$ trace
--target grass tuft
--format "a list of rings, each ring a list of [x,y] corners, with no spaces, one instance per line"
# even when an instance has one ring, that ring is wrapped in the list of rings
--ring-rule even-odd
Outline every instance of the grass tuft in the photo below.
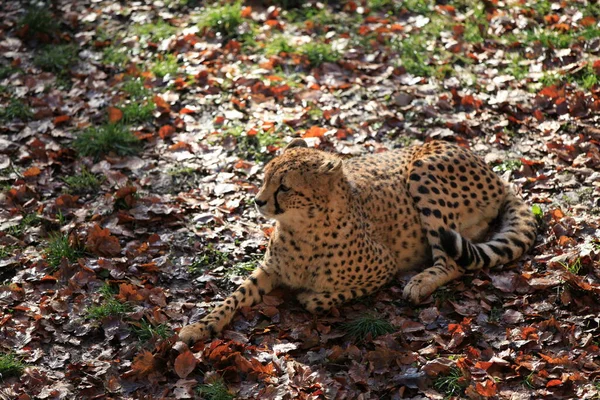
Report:
[[[227,262],[229,257],[226,253],[214,248],[213,244],[209,244],[196,260],[188,267],[188,272],[192,274],[199,274],[211,269],[221,266]]]
[[[310,67],[317,67],[326,62],[337,62],[341,57],[339,53],[333,49],[330,45],[324,43],[310,42],[303,45],[299,48],[299,52],[306,57],[310,63]]]
[[[158,22],[144,24],[134,25],[132,29],[133,33],[139,36],[145,37],[149,37],[153,40],[163,40],[171,36],[176,33],[176,28],[171,25],[163,20],[156,21]]]
[[[222,379],[219,379],[214,382],[200,385],[197,389],[197,394],[203,398],[207,400],[232,400],[236,397],[232,394],[231,394]]]
[[[175,75],[178,70],[178,65],[176,56],[171,54],[167,54],[161,59],[155,62],[151,68],[151,72],[158,77],[162,78],[167,75]]]
[[[99,177],[95,174],[91,173],[84,167],[80,174],[66,177],[62,180],[67,184],[69,191],[76,193],[89,193],[97,191],[99,187],[104,180],[104,177]]]
[[[113,152],[119,155],[131,155],[136,154],[139,150],[140,141],[136,136],[132,134],[127,126],[120,124],[108,124],[97,127],[90,127],[78,136],[73,143],[73,148],[80,154],[84,156],[92,156],[97,159],[102,155]]]
[[[369,335],[372,339],[385,334],[394,332],[396,329],[385,319],[373,314],[366,314],[354,320],[344,323],[341,327],[344,331],[356,341],[361,342],[365,340]]]
[[[438,376],[433,385],[436,390],[444,394],[449,397],[459,395],[462,391],[465,386],[463,373],[458,367],[452,367],[448,375]]]
[[[51,12],[41,7],[33,7],[29,9],[20,21],[17,26],[22,27],[27,26],[28,28],[27,35],[31,36],[33,34],[43,34],[50,35],[54,33],[58,30],[58,22]]]
[[[270,56],[271,55],[278,55],[284,53],[290,54],[295,52],[295,47],[291,45],[288,41],[284,35],[278,35],[271,40],[265,47],[265,54]]]
[[[43,47],[40,51],[34,58],[34,64],[45,71],[56,73],[63,73],[78,60],[78,50],[77,46],[73,44],[57,45],[50,44]]]
[[[25,368],[25,364],[20,360],[12,353],[6,354],[0,354],[0,379],[10,376],[20,376]]]
[[[162,324],[154,325],[144,319],[140,321],[139,325],[132,325],[133,332],[137,335],[140,341],[145,342],[155,337],[165,339],[172,335],[172,331],[166,324]]]
[[[155,103],[151,100],[141,102],[132,102],[128,103],[120,108],[123,114],[122,122],[126,124],[143,123],[151,121],[154,118],[153,113],[155,109]]]
[[[15,120],[19,120],[24,122],[29,120],[33,116],[33,112],[28,106],[24,104],[19,100],[15,98],[11,98],[9,104],[1,108],[0,109],[0,121],[5,122],[9,122]]]
[[[51,235],[43,252],[46,258],[48,265],[54,269],[58,268],[63,258],[67,259],[70,262],[75,262],[83,253],[80,249],[70,243],[69,237],[67,235],[60,233],[56,233]]]
[[[217,5],[206,8],[204,13],[198,24],[199,29],[208,29],[225,38],[229,38],[237,36],[238,32],[238,28],[243,22],[242,13],[242,3],[238,1],[232,4],[226,4],[221,6]]]
[[[149,89],[145,87],[143,82],[139,79],[131,79],[124,82],[121,88],[121,90],[128,94],[131,99],[140,100],[149,97],[153,93]]]
[[[113,45],[107,47],[103,50],[102,61],[106,65],[111,65],[117,67],[121,67],[125,65],[129,62],[129,57],[127,54],[127,48]]]
[[[12,226],[6,229],[6,233],[16,237],[20,237],[25,231],[27,227],[31,227],[37,225],[40,221],[39,215],[32,213],[24,216],[18,225]]]
[[[104,300],[102,304],[90,307],[86,311],[86,318],[94,320],[101,320],[107,317],[120,317],[133,310],[133,307],[129,304],[120,302],[113,297],[109,297]]]

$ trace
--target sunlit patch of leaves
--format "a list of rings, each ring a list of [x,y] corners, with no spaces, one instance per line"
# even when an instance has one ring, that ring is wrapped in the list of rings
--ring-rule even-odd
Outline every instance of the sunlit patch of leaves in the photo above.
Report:
[[[151,99],[146,101],[140,102],[132,101],[118,108],[123,112],[122,122],[126,124],[143,123],[151,121],[154,118],[153,113],[155,109],[155,104]]]
[[[236,397],[230,393],[227,387],[222,379],[218,379],[210,383],[206,383],[198,386],[196,393],[201,396],[201,398],[208,400],[232,400]]]
[[[433,385],[436,390],[444,394],[449,397],[454,396],[461,394],[466,385],[464,381],[464,376],[461,370],[456,367],[452,367],[447,375],[441,375],[436,378]]]
[[[172,54],[166,54],[160,59],[155,62],[150,69],[152,73],[158,77],[162,78],[168,75],[174,75],[177,73],[178,69],[177,57]]]
[[[26,366],[15,354],[11,353],[0,353],[0,380],[7,377],[12,376],[20,376],[25,368]]]
[[[543,211],[541,207],[537,204],[534,204],[532,207],[532,212],[538,223],[541,223],[543,220]]]
[[[341,325],[341,329],[346,332],[347,335],[357,342],[361,342],[368,338],[375,338],[382,335],[397,331],[392,324],[386,319],[374,314],[367,313],[351,321],[349,321]]]
[[[152,23],[134,25],[132,28],[132,32],[138,36],[149,37],[154,40],[162,40],[167,38],[171,36],[175,33],[177,29],[165,21],[161,19],[156,22]]]
[[[164,324],[153,324],[144,319],[143,318],[140,322],[135,324],[131,323],[132,329],[134,333],[138,337],[141,342],[146,342],[155,337],[164,339],[172,335],[172,332],[168,325]]]
[[[309,62],[311,67],[317,67],[326,62],[336,62],[342,57],[337,51],[333,49],[331,45],[325,43],[315,42],[310,42],[303,45],[298,49],[299,53],[305,56]]]
[[[36,66],[48,72],[59,73],[64,74],[78,59],[78,47],[73,44],[66,44],[58,45],[50,44],[43,47],[35,56],[33,61]]]
[[[50,35],[58,31],[58,25],[57,18],[48,10],[42,7],[30,7],[25,14],[19,21],[17,26],[22,27],[27,26],[27,32],[28,36],[35,34],[43,34]]]
[[[242,3],[239,1],[231,4],[217,5],[212,6],[205,9],[198,24],[199,29],[208,29],[220,36],[226,38],[231,38],[238,35],[238,29],[243,22],[242,11]]]
[[[92,306],[86,309],[85,314],[85,318],[93,320],[101,320],[107,317],[117,317],[119,318],[132,311],[133,307],[128,303],[123,303],[115,298],[116,291],[108,284],[105,284],[99,291],[102,297],[102,302],[98,305]]]
[[[90,172],[84,167],[82,169],[80,174],[69,176],[62,179],[68,187],[68,191],[81,194],[84,193],[89,193],[97,191],[100,186],[105,179],[104,177],[96,175]]]
[[[6,229],[6,233],[16,237],[20,237],[24,233],[28,227],[32,227],[37,225],[41,221],[38,215],[34,213],[30,213],[25,215],[18,225],[14,225]]]
[[[54,233],[50,235],[43,251],[48,264],[53,270],[59,267],[62,260],[66,259],[70,262],[74,262],[84,254],[82,250],[79,246],[72,244],[68,235],[61,233]]]
[[[493,168],[492,168],[495,172],[502,173],[509,171],[514,171],[520,169],[522,165],[522,161],[518,159],[507,159],[493,166]]]
[[[92,156],[97,159],[101,156],[113,152],[119,155],[132,155],[137,153],[140,148],[140,140],[134,135],[133,135],[127,126],[122,124],[107,124],[96,127],[90,127],[80,134],[72,143],[73,148],[80,154],[84,156]]]
[[[29,120],[33,115],[32,111],[28,105],[24,104],[19,100],[15,98],[11,98],[8,105],[0,107],[0,121],[4,122],[8,122],[16,120],[19,120],[24,122]]]

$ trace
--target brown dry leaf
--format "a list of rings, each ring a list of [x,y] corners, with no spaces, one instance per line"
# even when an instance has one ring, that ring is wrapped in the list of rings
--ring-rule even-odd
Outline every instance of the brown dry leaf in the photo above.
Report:
[[[189,349],[183,353],[177,356],[174,363],[174,367],[175,371],[179,377],[183,379],[187,377],[196,367],[197,361],[193,354]]]
[[[108,107],[107,111],[108,113],[108,121],[111,123],[116,123],[120,121],[123,117],[123,112],[119,109],[115,107]]]
[[[96,223],[89,232],[86,243],[86,248],[97,255],[113,257],[121,253],[121,247],[118,238],[112,236],[108,228],[103,229]]]

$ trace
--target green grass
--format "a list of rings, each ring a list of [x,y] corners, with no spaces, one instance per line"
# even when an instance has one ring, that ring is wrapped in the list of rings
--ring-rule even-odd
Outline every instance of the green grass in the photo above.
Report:
[[[197,25],[201,30],[206,29],[211,30],[219,36],[225,38],[232,38],[238,36],[238,29],[243,21],[241,13],[242,9],[242,3],[239,1],[232,4],[216,5],[205,9],[201,18]]]
[[[0,246],[0,260],[8,258],[12,256],[14,252],[17,248],[16,246],[9,245],[3,246]]]
[[[160,338],[165,339],[172,335],[172,331],[166,324],[162,324],[154,325],[143,318],[138,324],[131,324],[133,332],[138,336],[139,340],[143,342],[149,341],[151,339],[156,337]]]
[[[166,54],[163,58],[155,62],[154,64],[150,69],[151,72],[158,77],[162,78],[167,75],[175,75],[178,70],[178,65],[176,56],[170,54]]]
[[[154,23],[140,24],[132,26],[132,32],[137,35],[143,37],[149,37],[154,40],[163,40],[175,34],[177,29],[162,19]]]
[[[465,385],[463,382],[463,374],[461,370],[457,367],[453,367],[447,375],[442,375],[437,377],[434,382],[433,386],[437,391],[442,393],[446,396],[450,397],[460,395],[465,387]]]
[[[71,66],[77,62],[78,58],[78,47],[74,44],[65,44],[61,45],[49,44],[43,47],[34,57],[33,61],[36,66],[48,72],[64,74]]]
[[[543,47],[550,48],[568,48],[572,43],[576,37],[571,34],[560,33],[558,32],[551,32],[541,29],[537,29],[533,31],[527,31],[523,40],[527,43],[534,43],[539,42]]]
[[[573,262],[568,264],[566,263],[561,262],[560,264],[568,271],[576,275],[578,275],[581,271],[582,267],[581,260],[582,259],[578,258]]]
[[[138,138],[132,134],[127,126],[120,124],[106,124],[98,127],[90,127],[79,135],[72,143],[73,147],[80,155],[87,156],[92,156],[97,159],[101,156],[113,152],[122,156],[136,154],[140,148],[140,142]]]
[[[122,303],[113,297],[108,297],[110,298],[105,298],[102,304],[94,306],[89,307],[86,311],[85,315],[86,319],[97,320],[101,320],[107,317],[121,317],[127,313],[132,311],[133,307],[129,304],[125,303]]]
[[[16,68],[10,65],[0,65],[0,79],[4,79],[7,78],[16,72],[21,71],[19,68]]]
[[[330,44],[315,42],[310,42],[303,45],[299,47],[299,53],[305,56],[309,62],[311,67],[316,67],[320,66],[323,62],[337,62],[341,57],[339,53],[332,48]]]
[[[55,233],[50,236],[43,251],[48,265],[54,269],[58,268],[63,258],[67,259],[70,262],[74,262],[84,253],[81,249],[70,244],[69,236],[61,233]]]
[[[219,379],[211,383],[199,385],[196,391],[198,395],[200,395],[202,399],[211,400],[232,400],[236,397],[232,394],[231,394],[222,379]]]
[[[33,113],[29,106],[24,104],[19,100],[15,98],[11,98],[8,105],[0,107],[0,121],[5,122],[11,122],[15,120],[19,120],[25,122],[31,119]]]
[[[509,171],[513,171],[517,170],[521,168],[522,164],[521,160],[515,159],[507,159],[493,166],[493,169],[495,172],[502,173]]]
[[[427,50],[427,42],[424,36],[419,34],[414,34],[396,42],[396,46],[400,54],[401,63],[408,73],[417,76],[429,77],[435,74],[435,68],[429,65],[429,61],[431,58],[431,52]]]
[[[360,342],[364,341],[369,335],[373,338],[397,331],[386,319],[371,313],[359,317],[356,319],[342,324],[341,329],[345,331],[348,336],[352,337],[355,341]]]
[[[216,249],[212,244],[208,244],[199,256],[188,268],[188,272],[194,275],[203,273],[207,270],[213,269],[217,267],[222,266],[227,262],[229,258],[228,254]]]
[[[51,13],[47,10],[41,7],[33,7],[28,9],[25,15],[19,20],[18,25],[19,27],[28,26],[27,36],[32,36],[32,34],[42,34],[51,35],[57,32],[58,28],[58,19]]]
[[[117,67],[122,67],[126,65],[129,61],[129,57],[127,53],[127,48],[122,46],[118,46],[114,44],[105,48],[104,47],[102,61],[105,65],[109,65]]]
[[[10,376],[20,376],[26,366],[22,361],[17,358],[17,356],[11,353],[4,354],[0,353],[0,380]]]
[[[295,53],[295,47],[290,44],[287,39],[284,35],[276,35],[265,47],[265,55],[278,55],[282,53],[286,53],[288,54]]]
[[[154,117],[153,113],[155,109],[155,103],[151,100],[140,102],[130,102],[124,105],[119,107],[123,113],[122,122],[126,124],[138,124],[147,122],[151,121]]]
[[[138,100],[146,98],[152,96],[152,91],[144,86],[144,83],[139,79],[131,79],[124,82],[121,87],[121,90],[129,95],[130,99],[134,100]]]
[[[101,177],[89,172],[84,166],[80,174],[66,177],[62,179],[67,185],[70,192],[81,194],[86,193],[96,192],[105,178]]]
[[[537,204],[534,204],[532,207],[532,212],[539,224],[543,219],[543,211],[541,207]]]
[[[270,156],[267,150],[267,146],[276,146],[282,144],[282,140],[275,132],[266,132],[259,130],[257,134],[249,137],[245,132],[244,128],[240,126],[236,126],[228,129],[222,133],[222,138],[230,137],[234,138],[236,142],[236,153],[245,159],[250,159],[255,161],[264,162],[268,160]]]
[[[542,85],[542,87],[546,87],[560,84],[562,80],[562,76],[553,72],[549,71],[548,71],[543,74],[539,81]]]

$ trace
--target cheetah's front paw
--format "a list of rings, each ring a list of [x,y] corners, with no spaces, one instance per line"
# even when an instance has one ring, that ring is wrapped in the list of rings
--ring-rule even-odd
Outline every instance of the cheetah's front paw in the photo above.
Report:
[[[201,321],[196,323],[183,327],[180,331],[178,335],[180,340],[184,342],[189,345],[191,345],[198,341],[202,341],[207,339],[211,337],[215,329],[206,321]]]
[[[314,314],[322,313],[330,309],[333,305],[332,296],[328,293],[320,293],[311,291],[308,291],[297,294],[297,298],[298,300],[307,311]]]
[[[403,297],[409,301],[414,304],[420,304],[424,300],[432,293],[436,290],[439,285],[438,283],[434,281],[435,276],[433,276],[427,273],[421,273],[414,276],[408,283],[405,287],[403,293]]]

